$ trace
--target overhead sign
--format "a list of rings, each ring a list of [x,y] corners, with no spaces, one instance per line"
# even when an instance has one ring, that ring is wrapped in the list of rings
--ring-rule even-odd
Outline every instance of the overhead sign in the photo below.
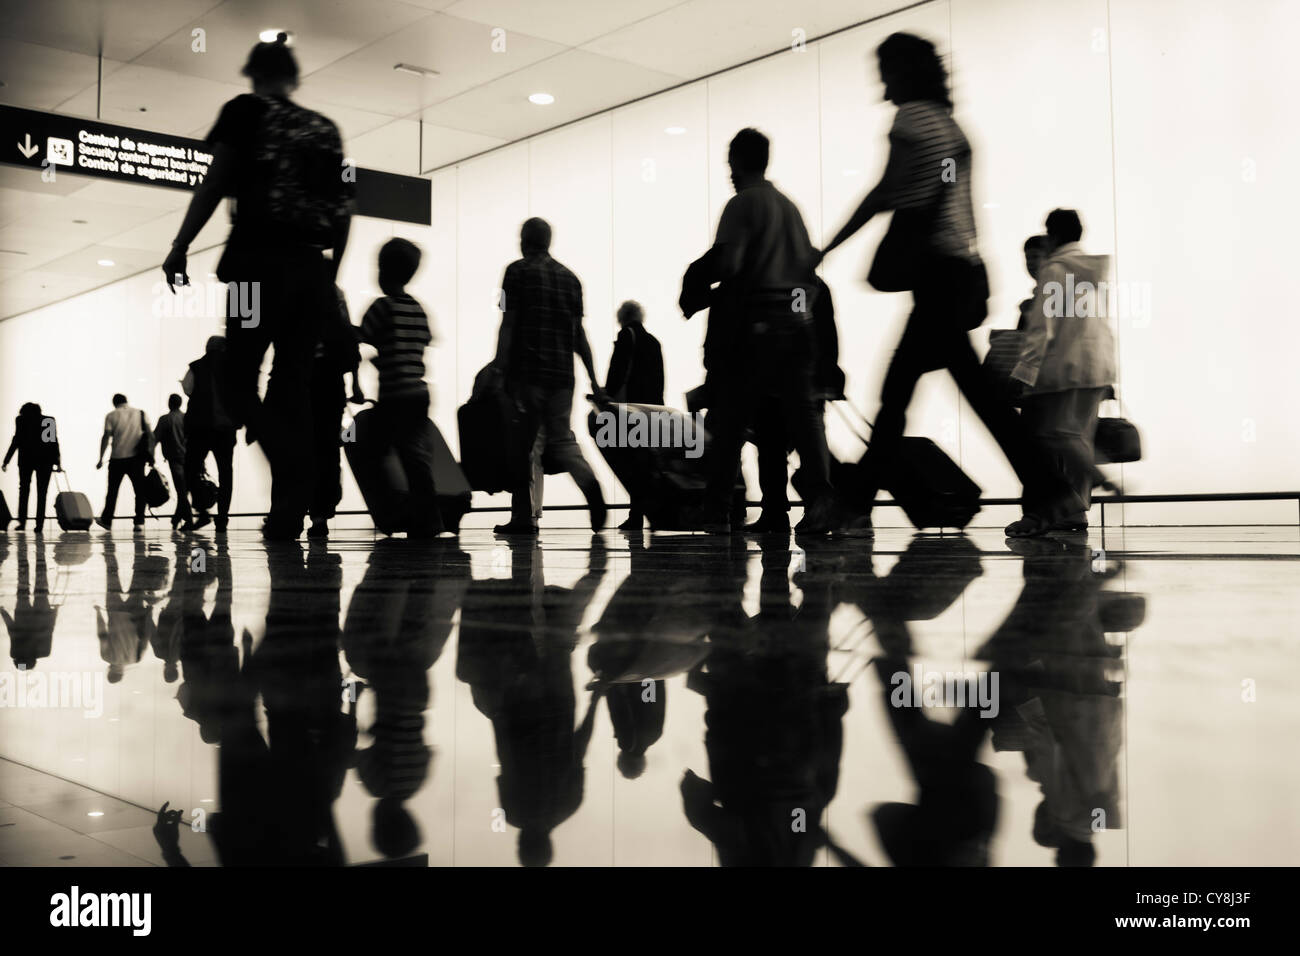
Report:
[[[0,163],[90,176],[122,182],[192,190],[205,180],[213,158],[210,145],[203,141],[46,112],[0,106]],[[431,224],[431,182],[427,179],[358,168],[356,172],[356,205],[358,214],[426,225]]]

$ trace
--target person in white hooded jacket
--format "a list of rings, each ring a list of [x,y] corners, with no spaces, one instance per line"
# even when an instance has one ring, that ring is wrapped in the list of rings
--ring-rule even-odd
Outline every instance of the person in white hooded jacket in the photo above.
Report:
[[[1027,312],[1020,357],[1011,377],[1025,385],[1022,401],[1023,418],[1034,440],[1038,441],[1082,499],[1086,510],[1059,520],[1050,530],[1079,531],[1087,529],[1087,507],[1100,476],[1095,466],[1094,439],[1100,403],[1112,390],[1116,376],[1115,341],[1109,313],[1109,256],[1085,254],[1079,244],[1083,229],[1077,212],[1058,208],[1047,215],[1047,256],[1039,271],[1033,306]]]

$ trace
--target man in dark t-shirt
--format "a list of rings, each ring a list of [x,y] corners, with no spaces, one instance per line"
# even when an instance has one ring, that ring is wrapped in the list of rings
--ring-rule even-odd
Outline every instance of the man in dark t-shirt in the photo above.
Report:
[[[606,379],[606,389],[614,401],[653,405],[664,405],[664,370],[661,345],[658,340],[644,328],[644,310],[639,303],[628,299],[620,306],[616,317],[621,330],[616,339]],[[641,532],[644,513],[636,499],[630,502],[628,518],[619,526],[619,530]]]
[[[524,423],[523,447],[530,449],[530,483],[513,491],[511,521],[494,529],[501,534],[536,534],[542,509],[543,455],[560,471],[568,472],[587,499],[593,531],[604,528],[606,510],[600,486],[583,456],[571,427],[575,352],[582,361],[597,400],[604,400],[605,394],[596,377],[590,347],[582,324],[583,308],[581,284],[573,273],[550,256],[551,226],[538,217],[527,220],[521,230],[521,258],[507,266],[501,289],[503,319],[494,366],[503,376]]]

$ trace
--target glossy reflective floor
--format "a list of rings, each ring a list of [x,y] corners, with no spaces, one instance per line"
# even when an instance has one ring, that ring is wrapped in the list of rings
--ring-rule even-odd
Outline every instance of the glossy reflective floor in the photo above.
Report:
[[[1007,544],[993,528],[945,538],[882,528],[874,542],[732,541],[704,536],[544,530],[540,542],[507,542],[475,529],[448,545],[377,539],[368,531],[337,531],[327,544],[264,545],[252,529],[211,535],[0,535],[0,605],[7,631],[0,696],[0,862],[11,865],[205,865],[277,862],[352,864],[394,860],[433,865],[891,865],[1201,865],[1294,863],[1300,856],[1300,772],[1294,759],[1300,730],[1300,532],[1294,527],[1115,529],[1085,540]],[[153,822],[163,803],[182,812],[173,852]]]

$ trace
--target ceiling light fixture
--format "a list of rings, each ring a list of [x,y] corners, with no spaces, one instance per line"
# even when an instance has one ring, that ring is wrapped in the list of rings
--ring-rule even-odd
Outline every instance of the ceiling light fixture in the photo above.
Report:
[[[394,71],[409,73],[414,75],[430,77],[435,76],[439,76],[440,72],[434,69],[405,63],[398,63],[393,66]]]
[[[265,43],[271,43],[276,42],[280,34],[285,34],[285,45],[292,45],[293,35],[291,32],[278,29],[268,29],[259,32],[259,40]]]
[[[97,259],[97,264],[103,267],[111,267],[115,265],[114,260],[108,259]]]
[[[554,101],[554,96],[548,93],[541,92],[532,94],[528,97],[529,101],[536,105],[551,105]]]
[[[679,126],[670,126],[665,128],[665,133],[672,135],[681,135],[686,132],[686,128]]]

